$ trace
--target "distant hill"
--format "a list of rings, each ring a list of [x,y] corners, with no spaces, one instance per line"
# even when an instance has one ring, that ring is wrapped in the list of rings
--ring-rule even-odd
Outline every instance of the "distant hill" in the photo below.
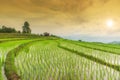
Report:
[[[110,42],[110,44],[120,44],[120,41],[112,41],[114,42]]]

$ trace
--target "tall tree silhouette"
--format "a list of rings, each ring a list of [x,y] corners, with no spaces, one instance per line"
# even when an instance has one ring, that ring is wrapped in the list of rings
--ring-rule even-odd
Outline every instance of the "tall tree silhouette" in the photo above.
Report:
[[[23,33],[31,33],[31,30],[29,26],[30,26],[28,22],[26,22],[28,21],[24,22],[24,26],[22,27],[23,29]]]

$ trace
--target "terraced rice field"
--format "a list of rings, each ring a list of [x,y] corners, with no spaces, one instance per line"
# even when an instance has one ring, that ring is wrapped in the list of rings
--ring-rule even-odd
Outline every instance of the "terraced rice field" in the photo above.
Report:
[[[0,48],[4,59],[1,58],[2,61],[6,59],[5,67],[8,80],[13,79],[20,80],[18,79],[25,80],[120,80],[120,58],[119,45],[104,44],[96,43],[80,42],[67,40],[61,39],[52,40],[48,39],[43,39],[45,40],[39,40],[32,42],[31,42],[27,40],[23,40],[17,43],[17,41],[12,41],[19,45],[22,44],[27,43],[29,44],[22,45],[15,49],[15,48],[18,45],[13,45],[11,40],[11,45],[7,48],[4,49]],[[7,55],[7,57],[5,59],[5,56],[7,53],[12,55]],[[15,68],[14,69],[11,67],[8,66],[12,66]],[[0,44],[4,44],[5,46],[5,43],[0,43]],[[14,72],[14,74],[12,73],[9,72]],[[3,51],[7,51],[6,53]],[[10,62],[10,64],[7,63]],[[5,42],[8,43],[10,42]],[[11,47],[12,46],[13,46],[15,47]],[[16,50],[17,48],[17,52]]]
[[[11,41],[0,43],[0,80],[4,80],[2,76],[3,75],[2,72],[2,67],[4,66],[4,62],[6,58],[7,53],[11,50],[15,48],[21,44],[31,41],[32,40],[19,40],[15,41]],[[7,39],[6,38],[6,40],[7,40]]]
[[[113,65],[120,65],[120,55],[115,55],[117,54],[111,53],[110,53],[108,49],[108,52],[101,50],[97,50],[93,48],[95,46],[93,45],[90,47],[86,48],[86,46],[91,45],[89,44],[86,45],[85,43],[84,47],[78,44],[83,44],[81,43],[77,43],[77,46],[76,43],[74,43],[66,41],[62,41],[61,44],[63,46],[74,51],[77,51],[78,53],[82,53],[89,56],[93,56],[93,57],[101,60],[107,63],[109,63]],[[98,46],[95,48],[100,48],[101,46],[100,47]],[[113,47],[113,53],[114,51],[115,50]],[[104,47],[103,49],[105,49]]]

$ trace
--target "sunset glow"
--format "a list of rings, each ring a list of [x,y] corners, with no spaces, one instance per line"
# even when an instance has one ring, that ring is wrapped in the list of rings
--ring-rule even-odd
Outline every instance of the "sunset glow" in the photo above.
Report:
[[[102,37],[101,40],[104,36],[105,38],[109,37],[117,37],[112,39],[117,39],[118,36],[119,38],[120,32],[120,24],[116,24],[119,23],[120,23],[120,4],[119,6],[120,0],[61,0],[63,1],[59,0],[10,0],[12,1],[5,0],[1,0],[0,5],[0,27],[3,25],[5,25],[9,27],[13,27],[19,30],[21,30],[21,28],[23,25],[24,21],[28,21],[32,30],[32,33],[36,33],[39,34],[45,32],[49,32],[56,35],[68,37],[70,36],[74,39],[78,39],[82,37],[80,36],[85,36],[81,39],[88,39],[88,35],[90,37],[94,37],[99,36],[98,35]],[[107,30],[112,30],[112,33],[112,35],[109,35],[111,32]],[[111,29],[115,28],[117,30],[113,30]],[[108,29],[106,30],[104,29],[104,28]],[[112,38],[108,39],[110,40]]]
[[[110,19],[111,20],[107,20],[106,23],[107,27],[111,28],[114,27],[114,21]]]

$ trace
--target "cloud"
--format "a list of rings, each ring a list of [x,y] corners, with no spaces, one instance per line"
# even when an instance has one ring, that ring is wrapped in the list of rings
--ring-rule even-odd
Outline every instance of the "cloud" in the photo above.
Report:
[[[23,24],[24,21],[29,21],[31,25],[31,27],[34,33],[40,33],[45,31],[52,32],[56,34],[63,34],[67,35],[78,34],[95,35],[101,35],[103,36],[108,35],[111,33],[115,35],[119,35],[119,24],[115,25],[118,27],[114,30],[108,30],[104,27],[106,27],[104,23],[107,18],[115,18],[117,23],[119,23],[119,21],[120,15],[119,17],[120,12],[119,8],[120,8],[119,2],[120,2],[119,0],[9,0],[1,0],[0,3],[0,22],[1,24],[5,24],[9,26],[13,26],[19,29]]]

